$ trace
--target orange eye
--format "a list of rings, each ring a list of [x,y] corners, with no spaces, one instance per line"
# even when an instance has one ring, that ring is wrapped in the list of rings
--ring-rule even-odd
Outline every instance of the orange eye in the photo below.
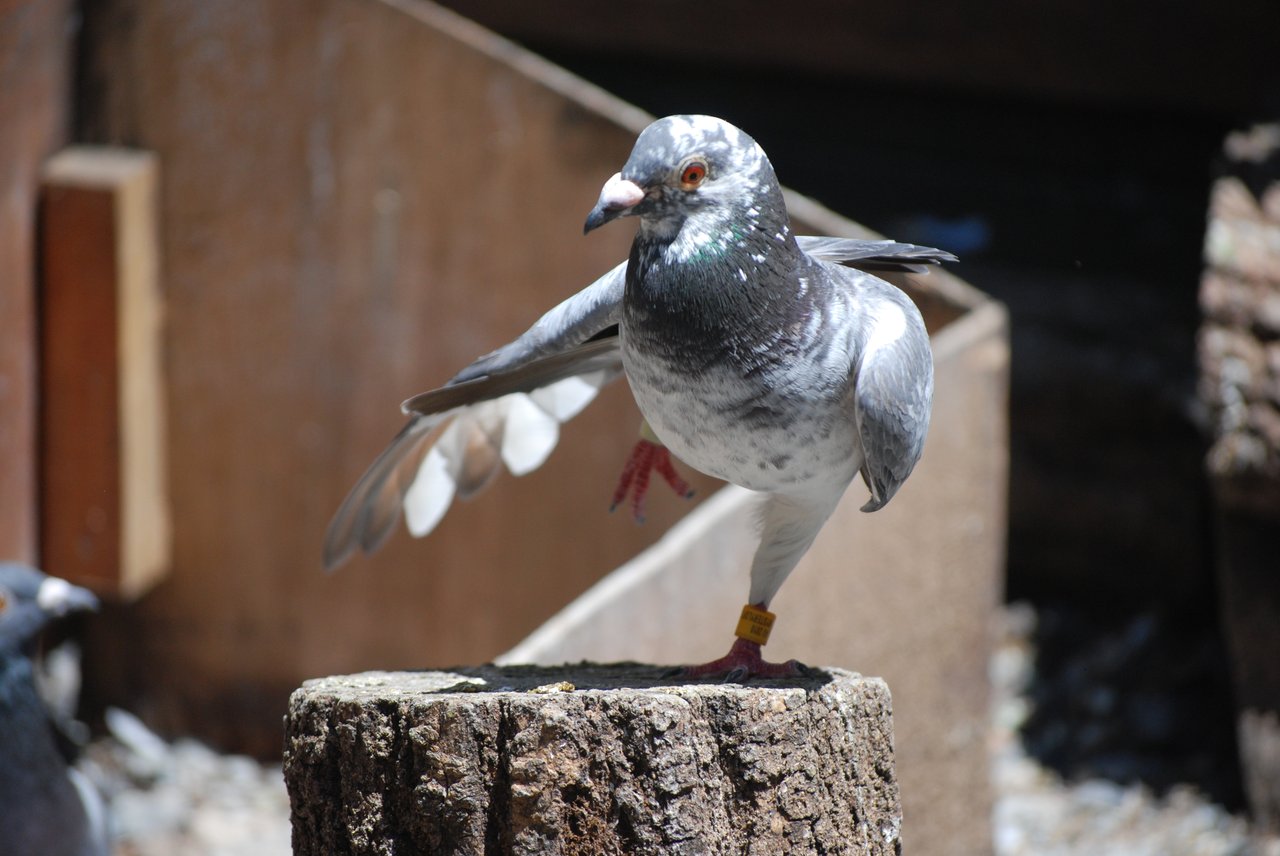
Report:
[[[705,164],[699,161],[695,161],[686,165],[682,171],[680,178],[681,185],[683,189],[688,190],[695,188],[702,183],[706,176],[707,168]]]

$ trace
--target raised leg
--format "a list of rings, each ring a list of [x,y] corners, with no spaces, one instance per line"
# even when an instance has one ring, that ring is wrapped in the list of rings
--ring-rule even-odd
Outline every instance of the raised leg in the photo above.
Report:
[[[676,472],[667,447],[647,439],[641,439],[635,445],[625,465],[612,498],[610,510],[614,510],[631,494],[632,513],[637,522],[642,522],[644,518],[643,510],[652,472],[656,471],[672,489],[675,493],[683,498],[693,497],[693,492],[683,478]]]

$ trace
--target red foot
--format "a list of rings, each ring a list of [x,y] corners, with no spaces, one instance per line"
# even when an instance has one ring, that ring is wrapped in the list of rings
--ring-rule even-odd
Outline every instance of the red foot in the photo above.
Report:
[[[642,438],[635,445],[625,465],[617,487],[613,495],[610,510],[614,510],[632,492],[631,504],[633,515],[637,522],[644,522],[643,510],[644,499],[648,490],[652,471],[657,471],[676,494],[686,499],[693,496],[693,492],[676,471],[667,448]]]
[[[808,673],[808,668],[794,659],[781,663],[773,663],[764,660],[761,655],[761,645],[737,637],[726,656],[701,665],[683,667],[678,672],[679,677],[694,678],[725,675],[725,682],[741,682],[752,677],[775,678],[800,677]]]

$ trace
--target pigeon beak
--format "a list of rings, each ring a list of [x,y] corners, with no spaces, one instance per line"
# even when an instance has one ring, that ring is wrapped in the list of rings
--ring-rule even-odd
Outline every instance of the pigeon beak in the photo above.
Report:
[[[42,582],[37,592],[36,602],[40,609],[50,616],[60,617],[74,611],[97,610],[99,603],[97,597],[89,590],[75,586],[59,578],[49,577]]]
[[[589,214],[584,226],[584,234],[628,213],[645,198],[644,190],[634,182],[622,178],[621,173],[615,173],[603,186],[598,202]]]

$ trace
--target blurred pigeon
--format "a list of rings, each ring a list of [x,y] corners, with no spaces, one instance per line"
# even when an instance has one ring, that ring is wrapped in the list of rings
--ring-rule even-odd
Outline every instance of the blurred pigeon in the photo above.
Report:
[[[324,546],[324,564],[332,570],[358,550],[372,551],[388,537],[401,510],[416,537],[431,531],[456,496],[467,498],[483,488],[503,466],[518,476],[539,466],[557,442],[559,424],[578,413],[607,381],[624,372],[646,422],[614,497],[615,505],[630,495],[638,517],[652,471],[681,493],[687,493],[669,454],[706,473],[762,493],[762,539],[752,564],[749,599],[728,656],[683,671],[685,675],[776,676],[796,674],[799,663],[768,664],[759,653],[774,618],[766,607],[821,528],[858,472],[872,494],[862,510],[875,511],[892,499],[920,457],[930,416],[933,379],[928,337],[919,311],[903,293],[865,270],[925,271],[925,266],[955,259],[948,252],[897,242],[793,236],[774,169],[758,144],[742,131],[718,118],[692,115],[661,118],[642,131],[622,171],[608,179],[585,225],[586,233],[624,215],[640,221],[629,259],[547,313],[519,338],[467,366],[443,387],[409,399],[402,407],[411,420],[354,487],[330,523]]]
[[[108,851],[102,800],[85,778],[68,766],[48,710],[37,692],[31,653],[38,633],[50,621],[74,611],[97,608],[97,600],[90,592],[21,564],[0,562],[0,852],[14,856],[104,856]]]

